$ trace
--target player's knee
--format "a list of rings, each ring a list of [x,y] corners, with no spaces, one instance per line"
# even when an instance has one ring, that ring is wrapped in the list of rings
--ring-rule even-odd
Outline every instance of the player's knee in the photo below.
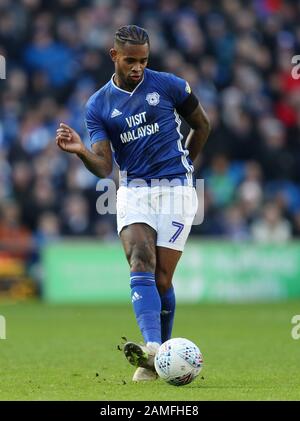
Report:
[[[155,263],[156,265],[155,253],[150,246],[145,243],[134,246],[129,259],[131,272],[150,272],[155,273]]]

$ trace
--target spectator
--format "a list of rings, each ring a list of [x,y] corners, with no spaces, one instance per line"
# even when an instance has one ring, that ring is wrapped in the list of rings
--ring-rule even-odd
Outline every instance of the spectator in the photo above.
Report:
[[[62,230],[62,234],[69,236],[85,236],[92,235],[92,230],[91,223],[89,215],[89,206],[87,200],[82,195],[78,194],[71,194],[66,197],[64,203],[63,211]]]
[[[218,207],[227,205],[233,200],[235,191],[240,178],[240,169],[231,164],[227,158],[224,154],[220,154],[213,157],[211,167],[204,173],[204,177],[206,180],[207,187],[211,193],[214,205]]]
[[[273,203],[267,203],[263,209],[263,214],[261,219],[259,219],[252,224],[251,231],[253,240],[258,242],[265,243],[284,243],[291,239],[291,226],[289,222],[281,216],[280,209]]]
[[[49,212],[44,212],[46,213],[41,214],[38,221],[37,225],[37,229],[35,233],[35,238],[37,250],[39,250],[46,245],[53,242],[58,241],[61,235],[60,230],[60,221],[57,215],[53,213]]]
[[[21,223],[20,209],[17,203],[13,201],[6,201],[1,203],[0,216],[0,253],[12,257],[24,260],[29,259],[33,251],[34,246],[31,233],[28,228]]]
[[[242,208],[235,204],[226,209],[224,217],[224,231],[225,237],[233,241],[244,241],[249,239],[249,232],[244,215],[243,216]]]

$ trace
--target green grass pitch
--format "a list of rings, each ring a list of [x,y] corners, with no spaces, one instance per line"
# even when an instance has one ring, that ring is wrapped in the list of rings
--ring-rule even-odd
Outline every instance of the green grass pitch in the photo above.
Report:
[[[171,386],[160,380],[154,382],[134,384],[131,380],[134,369],[127,362],[123,354],[117,348],[123,335],[132,340],[141,340],[130,303],[126,305],[56,306],[37,302],[0,304],[0,313],[6,318],[7,340],[0,340],[0,400],[93,400],[108,401],[119,400],[130,401],[147,400],[195,401],[208,400],[300,400],[300,340],[293,340],[291,334],[293,315],[300,314],[300,300],[285,303],[236,305],[220,304],[178,305],[173,335],[187,338],[195,342],[203,353],[205,366],[195,381],[183,387]]]

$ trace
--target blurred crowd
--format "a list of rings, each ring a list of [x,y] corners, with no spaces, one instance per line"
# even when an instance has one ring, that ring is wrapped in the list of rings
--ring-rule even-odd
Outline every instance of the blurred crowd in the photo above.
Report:
[[[83,117],[85,103],[90,95],[109,80],[114,69],[108,54],[116,28],[131,23],[145,27],[149,32],[151,44],[150,68],[174,73],[188,80],[210,117],[212,131],[203,154],[198,160],[196,176],[205,179],[205,216],[202,225],[193,227],[192,234],[212,237],[217,236],[235,241],[244,240],[283,242],[300,235],[300,81],[292,72],[292,57],[300,53],[300,1],[278,0],[225,0],[221,1],[197,0],[192,1],[170,0],[22,0],[16,1],[0,0],[0,54],[6,58],[6,80],[0,80],[0,251],[7,250],[13,255],[33,258],[41,246],[64,236],[89,236],[108,241],[116,238],[115,216],[99,216],[96,211],[96,201],[99,194],[96,189],[97,178],[87,171],[78,158],[60,151],[54,141],[56,128],[62,121],[72,126],[89,145]]]

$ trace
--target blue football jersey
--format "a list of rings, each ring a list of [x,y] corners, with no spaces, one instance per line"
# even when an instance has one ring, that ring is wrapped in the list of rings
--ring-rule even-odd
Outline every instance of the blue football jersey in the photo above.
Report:
[[[134,179],[142,179],[149,183],[154,179],[180,179],[189,185],[193,185],[193,166],[187,150],[182,146],[182,135],[180,131],[181,120],[176,110],[191,93],[190,87],[186,81],[172,74],[145,69],[143,79],[132,92],[126,91],[118,87],[114,82],[112,77],[110,81],[88,99],[86,110],[86,123],[90,138],[91,144],[98,142],[105,139],[110,141],[116,162],[120,168],[121,176],[121,184],[123,184],[122,175],[125,171],[128,182]]]

